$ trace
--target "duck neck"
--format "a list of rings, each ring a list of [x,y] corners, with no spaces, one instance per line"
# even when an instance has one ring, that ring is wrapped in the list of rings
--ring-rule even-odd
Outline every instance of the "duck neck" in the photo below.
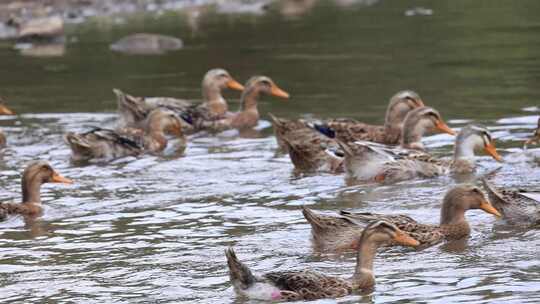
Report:
[[[356,266],[355,273],[353,277],[353,286],[358,289],[363,289],[368,288],[373,286],[375,282],[375,278],[373,272],[373,263],[377,248],[376,244],[373,243],[367,240],[360,240],[358,249]]]
[[[443,203],[441,210],[440,225],[442,227],[447,226],[462,226],[464,225],[468,227],[468,224],[465,217],[466,208],[457,202],[460,198],[452,198],[446,199]]]
[[[203,84],[203,88],[202,92],[205,104],[206,103],[210,111],[214,115],[219,116],[224,115],[228,111],[228,107],[227,103],[221,94],[221,88],[211,85],[207,85]]]
[[[396,141],[397,142],[402,134],[402,131],[405,118],[407,114],[410,110],[408,106],[400,102],[391,102],[387,110],[385,118],[385,123],[384,125],[385,129],[385,133],[387,137]]]
[[[455,145],[454,152],[454,160],[462,159],[466,159],[474,163],[475,161],[475,152],[474,154],[475,143],[471,140],[467,139],[463,141],[458,138]]]
[[[257,102],[260,95],[259,91],[254,88],[248,88],[243,92],[241,99],[241,106],[240,110],[236,115],[235,120],[235,124],[243,128],[250,128],[256,126],[260,117],[257,107]]]
[[[42,182],[38,178],[37,176],[23,176],[22,181],[22,203],[36,203],[41,204],[40,190]]]

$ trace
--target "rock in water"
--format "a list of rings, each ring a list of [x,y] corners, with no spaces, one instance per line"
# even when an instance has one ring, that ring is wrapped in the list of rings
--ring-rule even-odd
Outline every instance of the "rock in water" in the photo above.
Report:
[[[155,55],[163,54],[167,52],[177,50],[182,48],[183,44],[182,40],[175,37],[156,34],[138,33],[122,38],[110,46],[110,49],[114,51],[130,54]]]
[[[62,18],[58,16],[53,16],[51,17],[46,17],[42,18],[32,19],[20,25],[18,35],[20,40],[28,41],[36,39],[39,40],[45,39],[52,40],[63,36],[64,32],[64,23]]]

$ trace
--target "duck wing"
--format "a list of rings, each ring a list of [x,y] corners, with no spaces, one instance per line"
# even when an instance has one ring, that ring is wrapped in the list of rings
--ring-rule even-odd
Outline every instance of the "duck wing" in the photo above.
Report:
[[[314,271],[306,270],[303,271],[294,271],[274,272],[265,274],[264,278],[270,281],[280,289],[283,290],[282,295],[288,300],[287,295],[287,291],[294,293],[298,296],[297,300],[314,300],[324,298],[332,298],[341,297],[349,294],[353,291],[350,282],[341,278],[329,276]]]

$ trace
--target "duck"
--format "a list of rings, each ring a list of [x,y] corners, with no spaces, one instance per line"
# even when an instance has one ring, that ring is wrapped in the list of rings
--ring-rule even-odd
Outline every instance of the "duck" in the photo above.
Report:
[[[238,259],[233,248],[229,248],[225,250],[229,271],[230,280],[235,291],[238,295],[252,299],[268,301],[288,301],[313,300],[327,298],[339,298],[357,292],[369,292],[375,287],[375,279],[373,269],[373,263],[378,247],[387,242],[392,241],[407,246],[415,247],[419,243],[393,224],[385,221],[374,221],[367,226],[358,238],[358,245],[355,272],[351,278],[344,278],[332,276],[310,270],[294,270],[278,272],[272,272],[261,275],[254,275],[250,269]]]
[[[404,153],[384,154],[378,149],[370,147],[367,143],[355,142],[356,146],[343,144],[341,146],[345,152],[344,165],[348,181],[359,182],[373,182],[387,184],[417,178],[431,178],[447,174],[460,175],[472,174],[476,171],[475,158],[475,150],[482,149],[499,163],[504,159],[498,154],[491,134],[486,128],[479,125],[469,125],[462,128],[456,138],[454,149],[454,155],[452,159],[440,159],[427,153],[408,150]],[[404,147],[420,147],[421,143],[405,144]],[[404,140],[409,137],[406,133],[413,129],[404,129]]]
[[[234,129],[241,130],[250,129],[257,126],[260,116],[257,106],[260,95],[271,95],[285,100],[290,98],[290,94],[278,87],[272,79],[266,76],[253,76],[245,84],[241,97],[241,105],[239,111],[231,114],[224,118],[220,119],[207,119],[198,115],[199,113],[187,112],[197,129],[213,133],[221,132],[230,129]]]
[[[231,76],[228,71],[220,68],[208,70],[202,81],[202,86],[203,104],[193,104],[186,100],[167,97],[135,97],[125,93],[118,89],[112,89],[117,98],[119,119],[118,128],[132,127],[135,128],[143,128],[144,121],[150,111],[158,107],[166,107],[176,111],[182,112],[188,110],[208,119],[216,119],[226,117],[228,113],[228,104],[221,94],[222,90],[227,88],[241,91],[245,88]],[[196,131],[190,123],[183,123],[184,131],[188,133],[192,133]]]
[[[416,92],[409,90],[405,90],[397,93],[391,97],[386,113],[384,126],[371,125],[347,118],[342,118],[330,119],[320,122],[315,122],[307,121],[302,119],[296,120],[271,117],[274,123],[274,128],[277,142],[281,151],[288,153],[290,139],[299,136],[305,137],[318,138],[314,133],[319,133],[332,139],[336,139],[345,142],[353,142],[357,140],[364,140],[387,144],[398,144],[401,136],[401,131],[405,116],[410,111],[418,107],[424,106],[424,102]],[[303,148],[315,150],[319,145],[319,140],[307,142],[311,143],[311,147]]]
[[[126,156],[137,156],[144,152],[154,154],[159,154],[167,147],[168,141],[165,135],[170,134],[180,141],[176,152],[180,153],[185,149],[186,143],[186,139],[182,131],[182,125],[181,120],[175,112],[169,109],[163,108],[156,108],[147,117],[144,130],[134,129],[126,129],[124,133],[113,130],[96,127],[87,132],[78,134],[73,132],[68,132],[64,137],[65,142],[69,145],[72,151],[72,160],[79,161],[95,159],[104,160],[109,160]]]
[[[497,187],[486,178],[482,179],[484,188],[487,192],[490,200],[494,207],[502,214],[503,218],[508,224],[516,226],[536,226],[540,225],[540,190],[515,189],[503,187]]]
[[[318,246],[326,251],[333,251],[338,252],[354,250],[358,250],[357,236],[361,234],[366,224],[373,221],[382,220],[392,223],[418,241],[422,248],[434,245],[445,240],[456,240],[464,238],[470,235],[471,230],[464,214],[469,210],[480,209],[499,218],[502,214],[487,200],[483,192],[477,187],[471,184],[461,184],[449,189],[443,198],[439,225],[423,224],[404,214],[389,215],[373,213],[354,213],[342,210],[338,215],[334,216],[318,214],[306,208],[303,211],[304,216],[311,226],[313,239]],[[394,246],[390,242],[387,246]]]
[[[22,202],[20,203],[4,202],[0,203],[0,218],[15,214],[33,217],[41,216],[43,212],[40,193],[41,185],[45,183],[56,183],[71,184],[74,182],[56,172],[48,162],[42,160],[38,160],[29,163],[25,169],[22,176]]]
[[[288,154],[297,172],[326,172],[334,174],[343,173],[343,157],[338,153],[339,146],[335,139],[330,138],[320,133],[309,128],[305,128],[304,122],[297,120],[290,120],[283,118],[279,118],[269,113],[279,146],[280,144]]]
[[[15,112],[10,109],[5,105],[5,101],[0,97],[0,115],[15,115]]]
[[[384,125],[373,125],[346,118],[340,118],[327,120],[322,123],[315,123],[314,126],[316,130],[332,138],[335,138],[343,142],[353,142],[359,140],[370,141],[390,145],[395,145],[399,144],[401,138],[404,121],[408,113],[412,110],[426,106],[418,93],[410,90],[405,90],[398,92],[391,97],[386,112]]]
[[[357,141],[349,144],[338,139],[333,139],[314,132],[293,131],[283,132],[291,124],[284,119],[272,117],[273,123],[276,134],[283,133],[278,137],[286,144],[288,153],[296,170],[303,172],[356,173],[360,171],[364,174],[372,171],[371,164],[378,164],[384,161],[392,160],[394,158],[387,158],[385,153],[380,160],[380,154],[376,151],[368,152],[373,147],[387,147],[382,145],[366,141]],[[421,107],[409,112],[405,119],[401,143],[401,147],[408,150],[423,150],[421,139],[424,134],[433,128],[453,135],[456,133],[446,125],[438,111],[429,107]],[[358,169],[356,165],[358,157],[369,157],[369,163],[364,159]],[[359,175],[348,174],[359,180]],[[388,146],[389,151],[396,150]],[[366,147],[357,143],[365,143]]]

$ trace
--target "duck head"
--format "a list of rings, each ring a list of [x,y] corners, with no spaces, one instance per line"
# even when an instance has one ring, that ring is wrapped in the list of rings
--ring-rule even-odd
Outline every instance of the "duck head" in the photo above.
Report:
[[[402,134],[401,143],[404,148],[416,149],[423,150],[423,144],[421,143],[421,139],[424,134],[431,130],[435,130],[439,132],[455,135],[457,133],[450,128],[449,128],[442,118],[439,112],[433,108],[429,107],[420,107],[411,111],[406,115],[403,127]]]
[[[454,155],[454,159],[466,158],[474,160],[474,151],[482,149],[496,160],[500,162],[502,161],[502,157],[498,153],[495,147],[495,143],[490,132],[485,127],[477,125],[467,125],[461,129],[456,138]]]
[[[62,176],[51,167],[48,162],[39,160],[41,161],[36,161],[29,163],[23,173],[22,182],[23,203],[29,202],[36,203],[40,203],[40,188],[43,183],[57,183],[72,184],[73,181]]]
[[[480,209],[487,213],[492,214],[498,217],[502,216],[491,204],[487,199],[482,191],[476,186],[469,184],[463,184],[454,187],[447,192],[443,200],[443,204],[441,210],[441,225],[450,224],[456,224],[465,221],[464,215],[467,210],[476,209]]]
[[[389,104],[387,108],[385,119],[385,126],[386,132],[392,133],[396,133],[397,136],[399,136],[403,126],[404,120],[407,114],[412,110],[421,107],[425,106],[423,101],[419,95],[415,92],[410,90],[405,90],[397,93],[391,98]]]

